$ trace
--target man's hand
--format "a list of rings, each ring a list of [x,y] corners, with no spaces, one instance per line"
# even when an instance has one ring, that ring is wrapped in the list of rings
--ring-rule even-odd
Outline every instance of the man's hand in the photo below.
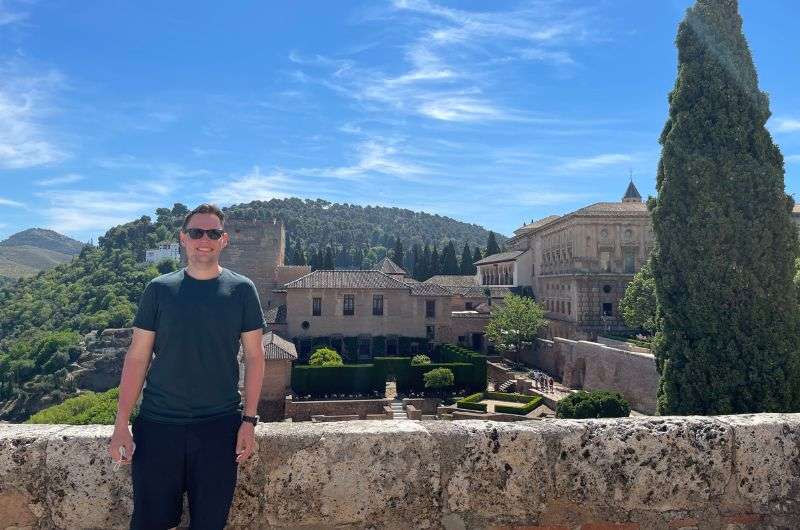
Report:
[[[128,425],[116,424],[109,444],[108,451],[113,461],[118,464],[131,464],[133,455],[135,449],[131,433]],[[123,456],[120,450],[123,446],[125,450]]]
[[[236,454],[236,462],[240,463],[245,461],[249,458],[256,448],[255,433],[254,434],[255,426],[251,423],[242,421],[237,437]]]

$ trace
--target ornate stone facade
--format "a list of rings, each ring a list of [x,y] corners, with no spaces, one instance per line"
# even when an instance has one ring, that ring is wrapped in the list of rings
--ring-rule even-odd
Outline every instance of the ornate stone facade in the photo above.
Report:
[[[550,216],[519,228],[507,243],[511,251],[505,253],[521,252],[519,258],[532,255],[525,267],[516,264],[517,285],[532,285],[534,297],[546,308],[552,336],[575,338],[593,337],[599,332],[617,332],[626,330],[619,311],[619,301],[623,295],[627,284],[646,261],[653,245],[653,234],[649,213],[638,192],[631,181],[621,202],[596,203],[562,216]],[[481,261],[493,262],[491,256]]]

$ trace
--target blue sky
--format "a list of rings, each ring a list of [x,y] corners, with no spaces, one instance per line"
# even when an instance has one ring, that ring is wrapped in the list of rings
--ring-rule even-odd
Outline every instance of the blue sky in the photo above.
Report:
[[[667,114],[667,96],[676,76],[675,31],[689,1],[665,0],[457,2],[413,0],[351,2],[69,1],[0,0],[0,239],[29,226],[49,227],[82,240],[101,235],[107,228],[180,201],[190,206],[206,201],[229,204],[274,197],[324,198],[331,201],[404,207],[450,216],[508,234],[525,221],[604,200],[619,200],[631,173],[642,195],[654,194],[659,135]],[[800,191],[800,35],[796,30],[797,0],[741,0],[740,9],[763,89],[770,94],[773,116],[768,125],[786,157],[786,188],[791,194]]]

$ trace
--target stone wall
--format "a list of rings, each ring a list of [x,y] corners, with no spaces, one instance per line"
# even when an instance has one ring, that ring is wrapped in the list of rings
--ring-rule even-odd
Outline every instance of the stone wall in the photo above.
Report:
[[[384,408],[390,404],[390,399],[337,400],[317,401],[294,401],[290,395],[285,398],[285,418],[291,418],[294,422],[311,421],[311,417],[317,415],[332,416],[357,415],[362,419],[366,419],[367,414],[384,414]]]
[[[510,528],[621,530],[798,528],[800,520],[800,415],[767,415],[597,420],[548,420],[512,423],[387,420],[336,423],[268,424],[257,426],[258,451],[240,469],[228,528],[465,529]],[[0,425],[0,528],[127,529],[132,507],[129,466],[115,472],[106,452],[112,426]]]
[[[589,390],[611,390],[619,392],[627,399],[634,410],[648,414],[654,414],[656,410],[656,398],[659,380],[653,355],[614,348],[597,343],[585,341],[575,341],[557,337],[552,341],[537,339],[537,351],[531,356],[534,366],[555,375],[566,387]]]
[[[285,248],[285,232],[282,222],[277,220],[266,221],[255,220],[226,219],[225,228],[229,236],[229,244],[220,257],[221,265],[246,276],[253,281],[257,288],[262,306],[266,308],[270,306],[272,301],[272,290],[278,287],[275,276],[277,267],[283,265]]]

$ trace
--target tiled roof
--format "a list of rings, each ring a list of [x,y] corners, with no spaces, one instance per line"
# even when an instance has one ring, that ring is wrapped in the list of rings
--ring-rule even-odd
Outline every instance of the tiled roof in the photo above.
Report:
[[[405,270],[386,256],[378,265],[375,270],[377,270],[387,274],[408,274]]]
[[[629,184],[623,197],[623,199],[637,199],[641,200],[641,196],[634,184],[632,180]]]
[[[599,202],[577,210],[567,216],[603,216],[607,215],[616,216],[634,215],[643,214],[647,215],[648,211],[646,203],[641,202]]]
[[[480,265],[514,260],[526,251],[514,250],[495,254],[488,256],[476,262],[475,261],[475,265]]]
[[[279,305],[273,306],[266,311],[264,315],[267,324],[286,324],[286,316],[287,314],[286,305]]]
[[[453,293],[447,288],[436,284],[428,283],[417,283],[415,284],[410,284],[412,295],[421,296],[449,296]]]
[[[454,294],[469,298],[478,298],[485,299],[486,296],[484,291],[487,287],[490,291],[491,298],[502,298],[513,293],[516,288],[504,286],[485,286],[463,287],[457,287],[451,286],[446,288]]]
[[[301,270],[308,270],[310,266],[306,265],[279,265],[276,269],[283,270],[288,270],[292,271]]]
[[[531,231],[538,229],[560,218],[560,215],[551,215],[532,222],[533,223],[524,225],[515,231],[515,234],[525,233]]]
[[[317,270],[286,284],[286,289],[304,288],[371,289],[407,289],[411,287],[382,272],[375,270]]]
[[[262,344],[264,349],[265,359],[288,359],[293,360],[298,358],[295,346],[292,342],[284,339],[273,332],[267,332],[262,339]]]
[[[452,286],[468,287],[477,285],[477,281],[475,275],[436,275],[424,281],[427,285],[429,283],[447,287]]]

